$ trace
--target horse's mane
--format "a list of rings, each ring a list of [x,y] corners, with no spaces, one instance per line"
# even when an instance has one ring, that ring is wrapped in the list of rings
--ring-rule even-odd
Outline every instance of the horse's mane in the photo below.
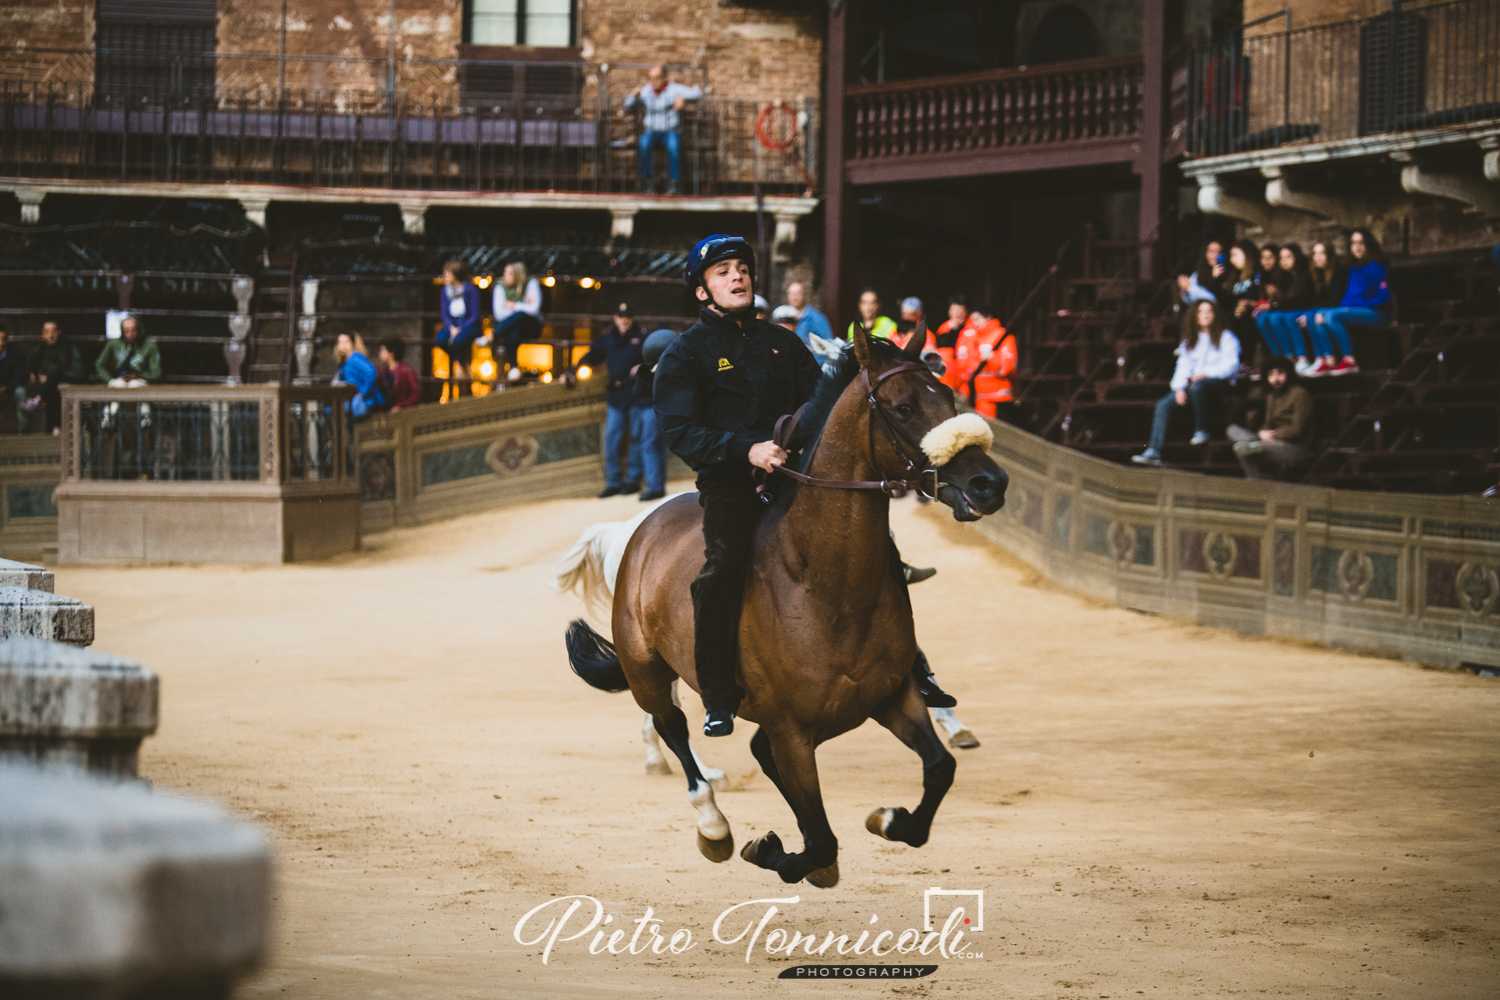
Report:
[[[813,396],[798,423],[792,442],[792,450],[799,453],[792,467],[803,473],[836,403],[850,383],[858,376],[861,369],[851,345],[846,344],[832,372],[825,370],[817,385]],[[895,364],[903,359],[901,349],[885,338],[870,338],[872,355]]]

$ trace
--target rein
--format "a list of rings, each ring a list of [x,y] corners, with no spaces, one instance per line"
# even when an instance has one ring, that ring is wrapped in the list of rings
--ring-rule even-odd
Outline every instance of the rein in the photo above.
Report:
[[[937,468],[932,465],[918,443],[892,422],[889,416],[879,405],[877,397],[878,388],[889,378],[904,373],[930,374],[926,365],[910,362],[902,362],[884,371],[871,382],[868,368],[861,371],[866,390],[866,401],[874,417],[878,417],[894,450],[906,462],[906,475],[911,478],[873,481],[836,480],[813,477],[784,466],[778,466],[775,471],[805,485],[825,488],[855,490],[878,490],[892,497],[900,497],[912,490],[934,500],[939,488]],[[804,404],[795,413],[778,418],[772,440],[785,451],[793,438],[796,426],[808,404]],[[875,418],[869,421],[869,448],[873,465],[875,455]],[[922,459],[920,463],[912,458],[903,441],[915,449]],[[764,502],[771,502],[763,484],[757,489]],[[757,479],[767,476],[762,470],[757,470]],[[931,489],[927,489],[929,474]]]

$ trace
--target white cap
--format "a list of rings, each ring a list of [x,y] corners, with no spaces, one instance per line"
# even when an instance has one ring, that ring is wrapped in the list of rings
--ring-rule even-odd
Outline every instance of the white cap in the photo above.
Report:
[[[754,297],[754,306],[757,311],[766,311],[770,308],[768,300],[762,295],[756,294]]]

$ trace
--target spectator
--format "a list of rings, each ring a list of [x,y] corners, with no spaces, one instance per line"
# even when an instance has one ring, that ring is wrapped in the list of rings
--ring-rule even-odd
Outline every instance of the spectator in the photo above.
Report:
[[[1331,355],[1322,359],[1309,372],[1309,376],[1353,374],[1359,372],[1348,327],[1384,326],[1390,322],[1391,296],[1381,249],[1374,237],[1366,229],[1354,229],[1349,236],[1349,246],[1352,263],[1347,274],[1347,284],[1337,307],[1320,309],[1314,314],[1313,325],[1330,331],[1343,357],[1333,365]]]
[[[1277,295],[1270,308],[1258,314],[1256,320],[1264,339],[1276,357],[1295,358],[1296,374],[1301,374],[1308,369],[1308,354],[1297,324],[1300,318],[1309,314],[1313,299],[1313,279],[1306,259],[1298,243],[1288,243],[1278,250]]]
[[[1262,297],[1261,278],[1259,270],[1259,250],[1253,242],[1242,239],[1231,246],[1228,256],[1228,268],[1218,300],[1220,307],[1230,314],[1230,326],[1242,328],[1253,322],[1251,316],[1256,302]]]
[[[121,338],[107,341],[95,362],[95,371],[99,378],[113,388],[139,388],[160,380],[162,372],[159,350],[155,340],[144,336],[139,318],[128,314],[120,322]]]
[[[1259,250],[1259,270],[1262,276],[1262,284],[1269,280],[1267,276],[1274,274],[1279,270],[1279,255],[1276,247],[1272,244],[1267,244]]]
[[[1183,338],[1177,349],[1177,364],[1170,383],[1171,391],[1156,404],[1149,446],[1143,453],[1131,457],[1138,464],[1161,465],[1169,419],[1174,410],[1192,405],[1196,428],[1190,443],[1200,446],[1209,440],[1207,412],[1210,403],[1231,389],[1240,361],[1240,344],[1234,334],[1226,328],[1216,304],[1207,300],[1198,301],[1184,323]]]
[[[795,332],[799,338],[810,345],[810,336],[815,335],[827,341],[834,340],[830,322],[823,313],[809,304],[804,285],[800,282],[792,282],[786,287],[787,304],[796,310],[799,318]]]
[[[616,311],[612,326],[578,362],[578,366],[606,364],[608,374],[607,406],[604,435],[606,486],[599,498],[636,493],[641,490],[643,472],[646,485],[642,500],[657,499],[665,494],[665,470],[653,401],[637,395],[635,380],[643,361],[642,349],[645,333],[634,321],[633,310],[629,303],[621,302]],[[630,437],[624,475],[620,468],[620,447],[627,431]]]
[[[756,319],[761,320],[768,320],[770,312],[770,308],[768,300],[762,295],[756,294],[754,297],[754,303]]]
[[[900,318],[897,322],[898,332],[892,340],[904,349],[908,344],[918,325],[924,320],[923,304],[920,298],[910,296],[903,299],[900,304]]]
[[[522,341],[539,339],[542,331],[541,314],[541,286],[537,279],[529,277],[527,269],[523,263],[513,262],[505,266],[495,288],[493,304],[495,323],[492,336],[492,343],[503,345],[509,381],[518,381],[522,374],[518,364],[519,345]]]
[[[444,265],[442,290],[440,294],[442,326],[435,338],[434,345],[449,355],[449,378],[453,385],[453,399],[459,394],[459,380],[467,379],[472,356],[472,346],[483,330],[478,287],[472,284],[469,266],[461,259],[451,259]],[[341,355],[341,360],[349,355]]]
[[[1234,444],[1234,451],[1244,470],[1246,478],[1263,479],[1267,464],[1284,472],[1307,463],[1312,458],[1313,406],[1311,395],[1298,383],[1295,365],[1289,358],[1277,357],[1270,360],[1265,369],[1269,389],[1261,430],[1253,433],[1237,425],[1227,427],[1227,436]]]
[[[636,374],[636,406],[644,406],[651,410],[651,425],[656,428],[654,449],[647,451],[648,443],[643,443],[643,465],[646,469],[647,489],[639,496],[642,502],[658,499],[661,494],[652,486],[658,486],[665,491],[665,474],[668,450],[665,438],[660,432],[654,408],[653,394],[655,368],[665,350],[681,335],[675,330],[663,328],[650,333],[642,342],[642,363]],[[660,480],[653,484],[651,473],[654,462],[661,471]]]
[[[958,293],[949,298],[948,319],[935,330],[929,332],[923,355],[924,359],[933,354],[937,355],[945,369],[939,379],[956,392],[965,390],[965,384],[955,357],[955,351],[958,339],[976,323],[968,308],[966,298]]]
[[[669,195],[680,194],[680,113],[688,101],[701,99],[702,89],[673,82],[669,78],[663,65],[658,64],[649,70],[647,82],[625,98],[624,109],[629,110],[639,105],[644,108],[643,130],[638,145],[638,173],[640,191],[654,194],[654,149],[658,144],[666,147],[670,181],[667,191]]]
[[[420,380],[415,371],[403,361],[407,349],[404,339],[397,335],[391,335],[382,339],[378,351],[380,367],[377,379],[377,386],[380,396],[387,402],[392,413],[420,405],[422,390]]]
[[[27,422],[27,382],[29,371],[28,361],[19,348],[10,344],[8,328],[0,324],[0,384],[4,385],[7,394],[13,398],[17,420],[17,433],[25,433]]]
[[[1190,275],[1179,275],[1180,302],[1185,305],[1198,301],[1211,300],[1218,302],[1221,296],[1223,279],[1226,272],[1226,262],[1223,251],[1223,244],[1217,240],[1210,240],[1205,244],[1203,256],[1198,269]]]
[[[1304,377],[1321,377],[1336,367],[1332,342],[1324,325],[1313,322],[1315,312],[1319,309],[1338,307],[1348,283],[1347,269],[1337,262],[1326,242],[1320,241],[1313,244],[1310,260],[1310,273],[1312,280],[1312,301],[1307,312],[1298,319],[1298,324],[1306,334],[1313,351],[1313,364],[1298,373]]]
[[[886,316],[880,315],[880,303],[878,293],[872,288],[867,288],[861,293],[858,304],[860,318],[849,325],[846,338],[852,340],[856,322],[871,336],[888,339],[897,331],[895,322]]]
[[[775,307],[771,315],[772,322],[790,331],[795,332],[800,320],[798,310],[790,305],[783,305]]]
[[[87,378],[87,370],[82,353],[76,345],[62,340],[59,323],[49,319],[42,324],[42,344],[31,358],[29,383],[25,408],[29,415],[39,409],[43,411],[46,429],[55,434],[59,433],[61,420],[60,384],[82,384]],[[26,431],[26,421],[22,419],[20,430]]]
[[[357,419],[362,419],[385,404],[378,386],[378,373],[374,364],[369,360],[366,347],[360,334],[339,333],[336,340],[335,353],[340,365],[334,378],[334,385],[352,385],[356,390],[356,396],[346,404],[346,409]]]
[[[1011,377],[1016,369],[1017,353],[1015,337],[1008,335],[989,306],[976,306],[969,315],[969,319],[957,338],[954,354],[961,393],[970,398],[976,412],[992,419],[998,419],[997,403],[1009,404],[1012,399]]]

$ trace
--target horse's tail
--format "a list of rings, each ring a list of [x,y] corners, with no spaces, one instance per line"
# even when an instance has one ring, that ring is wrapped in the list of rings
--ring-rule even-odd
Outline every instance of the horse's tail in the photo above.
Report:
[[[561,593],[577,593],[583,598],[586,608],[598,618],[607,621],[610,615],[612,595],[611,581],[606,579],[604,569],[606,556],[618,533],[627,522],[602,522],[585,528],[573,546],[559,560],[555,569],[555,587]]]
[[[596,632],[582,619],[575,619],[568,627],[565,638],[570,664],[574,672],[593,688],[615,693],[627,690],[629,686],[616,651],[614,645]]]

